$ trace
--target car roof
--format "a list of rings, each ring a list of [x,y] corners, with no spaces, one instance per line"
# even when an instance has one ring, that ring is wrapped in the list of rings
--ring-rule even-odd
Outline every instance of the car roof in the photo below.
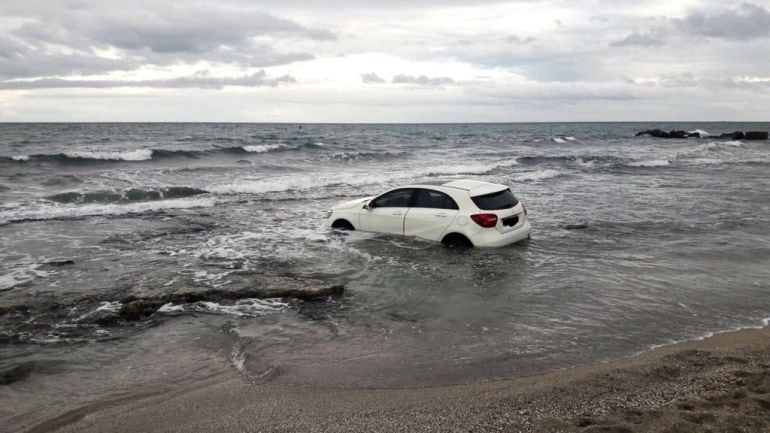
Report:
[[[415,187],[441,187],[452,188],[467,191],[470,196],[476,196],[488,194],[508,189],[508,187],[504,185],[483,181],[468,179],[455,179],[451,180],[429,180],[416,183],[408,186]]]

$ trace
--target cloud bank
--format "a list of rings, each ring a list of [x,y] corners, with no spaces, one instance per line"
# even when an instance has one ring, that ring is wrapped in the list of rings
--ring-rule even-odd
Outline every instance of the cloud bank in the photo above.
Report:
[[[334,0],[322,3],[293,0],[253,2],[245,0],[173,0],[167,1],[31,0],[4,4],[0,27],[0,120],[140,120],[146,115],[151,120],[316,121],[523,121],[534,120],[763,119],[770,103],[770,64],[763,53],[770,52],[770,5],[765,0],[744,2],[642,0],[638,2],[600,0],[436,1]],[[147,95],[152,88],[153,106],[165,107],[161,113],[126,103],[128,97]],[[74,98],[89,98],[94,110],[66,105]],[[225,105],[214,111],[231,117],[211,118],[212,105]],[[104,112],[119,118],[101,118]]]

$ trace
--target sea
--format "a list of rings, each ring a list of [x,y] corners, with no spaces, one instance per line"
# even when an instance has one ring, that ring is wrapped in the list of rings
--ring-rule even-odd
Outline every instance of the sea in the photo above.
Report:
[[[770,315],[770,142],[716,138],[725,131],[770,131],[770,123],[654,123],[371,124],[111,123],[0,123],[0,423],[12,431],[26,429],[84,405],[183,389],[238,378],[246,383],[345,388],[376,388],[435,386],[512,378],[632,356],[655,347],[735,329],[766,326]],[[530,240],[503,248],[455,250],[424,240],[360,232],[336,232],[323,227],[323,212],[338,203],[419,180],[470,178],[506,184],[527,205],[533,230]],[[701,132],[702,138],[664,139],[634,134],[652,128]],[[285,294],[315,287],[341,287],[330,295],[312,299]],[[135,315],[121,314],[135,300],[153,301]]]

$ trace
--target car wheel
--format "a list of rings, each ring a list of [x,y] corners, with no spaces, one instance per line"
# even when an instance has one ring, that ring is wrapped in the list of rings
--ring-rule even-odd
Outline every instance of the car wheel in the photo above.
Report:
[[[351,223],[345,220],[339,219],[341,220],[337,220],[332,224],[332,228],[341,230],[350,231],[356,230],[355,229]]]
[[[465,249],[472,248],[473,244],[464,236],[456,233],[452,233],[444,237],[441,243],[448,248],[457,249]]]

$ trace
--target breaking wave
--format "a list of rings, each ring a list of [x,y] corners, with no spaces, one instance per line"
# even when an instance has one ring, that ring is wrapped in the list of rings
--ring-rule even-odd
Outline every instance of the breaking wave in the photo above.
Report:
[[[120,151],[103,150],[93,151],[89,150],[44,154],[0,156],[0,160],[19,163],[36,162],[44,162],[56,164],[85,164],[99,162],[111,162],[115,163],[124,162],[141,162],[165,159],[180,158],[194,159],[221,154],[228,154],[243,155],[285,151],[292,151],[315,150],[324,148],[323,143],[305,143],[292,146],[288,146],[281,144],[257,144],[229,147],[219,147],[200,150],[143,149]]]
[[[180,198],[204,194],[208,193],[208,191],[196,188],[183,186],[175,186],[152,189],[133,188],[121,191],[109,190],[104,190],[88,192],[68,192],[56,194],[46,197],[46,199],[55,202],[64,204],[71,203],[110,203],[133,202]]]
[[[629,166],[636,167],[661,167],[670,165],[670,161],[665,159],[657,159],[653,160],[649,160],[633,161],[628,163]]]
[[[216,201],[210,198],[180,198],[145,202],[122,204],[86,204],[78,205],[70,203],[66,204],[53,203],[35,207],[34,209],[16,208],[0,211],[0,225],[5,224],[34,221],[57,220],[78,218],[92,216],[138,214],[168,209],[184,209],[204,207],[211,207],[216,205]]]
[[[513,180],[517,182],[530,182],[542,180],[552,178],[554,178],[563,174],[562,172],[557,170],[551,169],[544,169],[522,174],[514,177]]]

